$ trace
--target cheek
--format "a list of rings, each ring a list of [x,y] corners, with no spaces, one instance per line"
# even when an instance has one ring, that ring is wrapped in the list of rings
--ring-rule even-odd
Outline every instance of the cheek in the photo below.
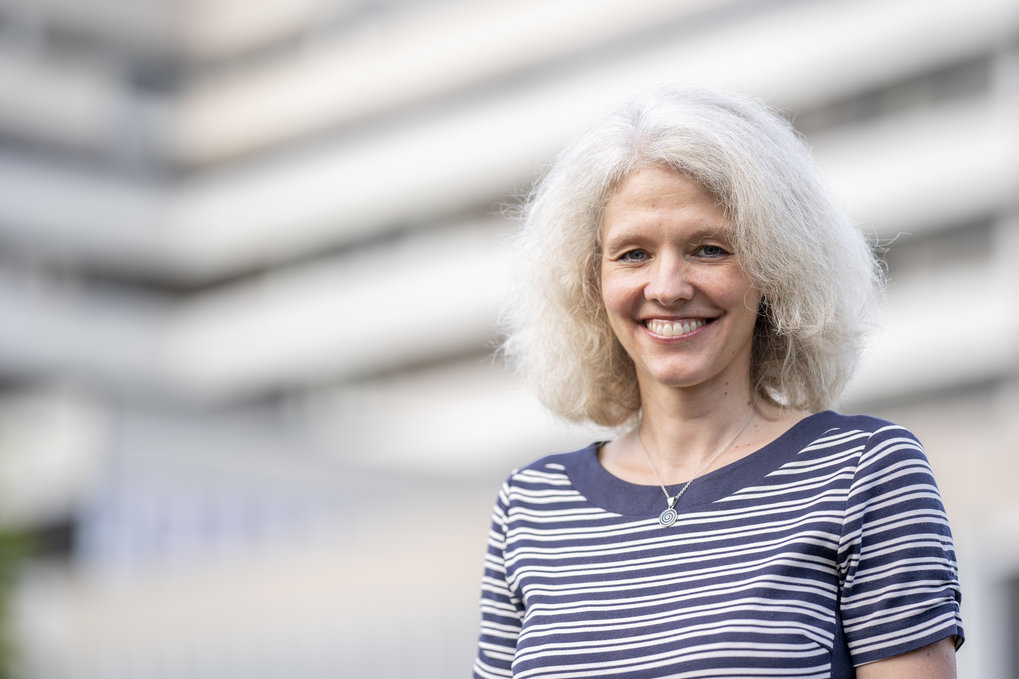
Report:
[[[624,338],[628,335],[627,323],[632,313],[632,302],[619,285],[613,285],[612,280],[602,280],[601,296],[602,304],[605,314],[608,327],[619,342],[625,342]]]
[[[706,287],[713,290],[716,301],[727,308],[735,310],[746,308],[755,314],[758,306],[761,295],[757,292],[743,273],[737,270],[718,271],[715,279],[706,283]]]
[[[599,288],[602,306],[611,314],[618,305],[618,286],[614,285],[614,281],[612,275],[606,275],[603,271],[599,281]]]
[[[618,276],[609,275],[602,278],[601,285],[601,298],[603,306],[610,316],[626,316],[633,312],[636,301],[639,297],[639,290],[635,290],[633,286],[625,284]]]

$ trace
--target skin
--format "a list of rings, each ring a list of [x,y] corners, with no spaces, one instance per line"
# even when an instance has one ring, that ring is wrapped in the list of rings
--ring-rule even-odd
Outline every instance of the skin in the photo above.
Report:
[[[728,225],[721,207],[692,180],[654,166],[630,175],[606,204],[602,229],[601,292],[611,327],[636,364],[641,392],[683,390],[693,400],[712,393],[722,383],[748,382],[752,333],[761,296],[741,271],[728,236]],[[665,337],[647,324],[653,319],[709,322],[685,335]]]
[[[953,638],[948,638],[933,644],[919,649],[915,651],[857,667],[857,679],[957,679],[955,642]]]
[[[741,426],[753,406],[758,412],[750,426],[715,465],[731,462],[769,442],[806,414],[755,402],[750,382],[752,336],[761,296],[740,268],[723,209],[695,181],[660,167],[648,167],[628,176],[606,203],[602,225],[601,294],[611,328],[635,364],[642,401],[643,415],[640,436],[667,484],[689,479]],[[635,431],[603,447],[602,462],[613,474],[635,483],[656,483],[639,449]],[[706,323],[685,334],[667,337],[657,330],[656,321]],[[654,451],[676,451],[668,457]]]
[[[691,179],[667,169],[653,166],[629,174],[606,203],[601,229],[602,249],[600,281],[602,300],[612,330],[634,363],[642,402],[642,421],[638,428],[602,447],[598,459],[611,474],[635,484],[658,485],[642,453],[641,440],[667,486],[693,478],[707,460],[736,433],[753,409],[752,422],[711,468],[733,463],[772,441],[809,413],[781,408],[755,397],[750,380],[753,329],[762,295],[742,271],[725,215],[713,196]],[[950,639],[913,652],[858,667],[859,679],[955,678],[955,647]],[[688,333],[674,324],[688,323]]]

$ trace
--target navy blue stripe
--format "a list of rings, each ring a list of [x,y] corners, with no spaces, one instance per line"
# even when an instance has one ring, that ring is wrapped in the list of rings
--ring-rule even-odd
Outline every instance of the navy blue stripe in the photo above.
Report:
[[[656,522],[665,500],[659,487],[629,484],[608,474],[597,460],[597,443],[575,452],[546,457],[512,474],[495,506],[482,592],[482,628],[474,676],[519,678],[715,676],[852,677],[852,665],[896,655],[953,635],[962,638],[956,565],[948,523],[922,449],[910,432],[880,420],[826,412],[809,417],[763,449],[696,480],[677,506],[681,519],[667,529]]]

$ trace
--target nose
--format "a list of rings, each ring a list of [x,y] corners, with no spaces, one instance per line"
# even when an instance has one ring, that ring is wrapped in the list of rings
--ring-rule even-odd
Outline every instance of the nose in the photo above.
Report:
[[[665,306],[670,306],[679,302],[693,299],[694,289],[689,264],[681,257],[661,256],[648,268],[649,276],[644,289],[646,299],[657,302]]]

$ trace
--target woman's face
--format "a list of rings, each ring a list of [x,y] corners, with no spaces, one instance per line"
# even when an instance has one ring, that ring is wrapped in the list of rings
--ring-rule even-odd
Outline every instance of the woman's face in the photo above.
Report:
[[[635,364],[642,394],[657,384],[686,390],[711,384],[748,387],[753,333],[761,296],[740,269],[724,213],[714,197],[689,178],[669,170],[652,166],[630,174],[606,203],[602,224],[601,295],[613,331]]]

